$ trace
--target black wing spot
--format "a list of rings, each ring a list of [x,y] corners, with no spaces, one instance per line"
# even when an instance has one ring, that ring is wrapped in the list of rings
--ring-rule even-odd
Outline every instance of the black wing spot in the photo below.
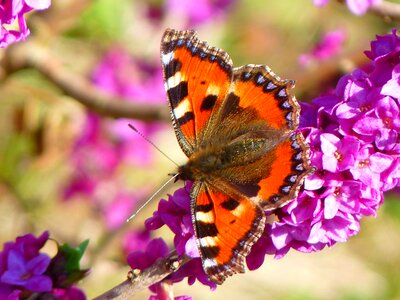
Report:
[[[177,119],[178,124],[181,126],[193,120],[194,120],[194,113],[190,111],[191,112],[186,112],[183,116]]]
[[[186,97],[188,96],[188,82],[184,81],[181,81],[179,84],[174,87],[170,88],[167,92],[171,103],[171,105],[173,108],[177,107],[182,100]]]
[[[200,108],[200,111],[211,110],[214,106],[218,97],[219,96],[213,95],[209,95],[204,98]]]
[[[211,236],[217,236],[219,231],[214,223],[207,223],[200,221],[198,221],[196,222],[197,226],[197,238],[201,238]]]
[[[212,210],[213,208],[214,207],[212,202],[209,202],[211,203],[201,205],[197,205],[196,207],[196,211],[198,212],[202,212],[206,213]]]
[[[165,78],[167,79],[174,76],[177,72],[181,70],[182,66],[182,63],[177,59],[173,59],[166,65],[164,69],[165,71]]]
[[[232,198],[231,198],[227,200],[222,203],[221,206],[226,209],[231,211],[232,210],[236,209],[239,205],[240,204],[239,201],[236,200]]]
[[[218,246],[201,246],[201,249],[203,253],[206,258],[214,258],[218,256],[220,251],[220,247]]]

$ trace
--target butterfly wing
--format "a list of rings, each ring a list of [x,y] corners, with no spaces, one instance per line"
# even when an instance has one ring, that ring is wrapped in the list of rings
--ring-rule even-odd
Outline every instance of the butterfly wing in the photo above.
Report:
[[[293,85],[293,81],[283,81],[264,66],[248,65],[233,69],[231,60],[223,50],[209,46],[198,39],[193,31],[177,31],[169,29],[164,34],[161,46],[161,55],[166,89],[171,109],[171,116],[180,146],[191,162],[185,169],[198,172],[198,178],[189,171],[187,178],[195,179],[191,194],[192,219],[204,269],[210,279],[221,284],[227,276],[244,271],[244,260],[253,245],[264,231],[265,219],[263,209],[273,209],[279,207],[296,196],[304,177],[311,172],[307,146],[302,135],[295,132],[298,126],[300,108],[295,98],[289,94]]]
[[[293,81],[282,80],[267,67],[254,65],[248,65],[234,69],[234,77],[225,101],[218,112],[217,129],[219,136],[227,136],[233,148],[235,143],[239,146],[238,151],[243,151],[237,156],[247,158],[246,164],[232,164],[221,170],[216,170],[215,175],[231,182],[246,196],[258,202],[265,210],[274,209],[281,206],[291,199],[295,198],[305,176],[312,172],[309,159],[308,147],[301,133],[296,132],[299,121],[300,107],[294,96],[290,95],[290,91],[294,84]],[[258,142],[260,149],[257,155],[247,149],[256,147]],[[205,139],[213,139],[214,133]]]
[[[218,110],[225,97],[232,78],[232,63],[227,53],[220,49],[208,46],[205,42],[199,40],[194,31],[176,31],[172,29],[167,29],[163,36],[161,44],[161,57],[164,75],[165,88],[167,93],[171,110],[171,116],[179,143],[185,154],[189,157],[198,146],[198,144],[207,130],[208,124],[213,110]]]
[[[224,281],[226,277],[238,273],[243,273],[245,269],[244,265],[244,261],[250,250],[252,245],[256,242],[263,232],[265,224],[265,215],[260,207],[252,201],[242,195],[227,187],[223,188],[224,193],[205,182],[196,181],[191,192],[191,198],[193,202],[191,206],[196,237],[204,269],[209,278],[220,285]],[[220,187],[229,184],[219,181]],[[233,193],[226,194],[227,190]]]

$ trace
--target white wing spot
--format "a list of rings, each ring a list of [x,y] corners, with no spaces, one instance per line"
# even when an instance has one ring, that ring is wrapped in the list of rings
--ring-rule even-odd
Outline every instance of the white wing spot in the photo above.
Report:
[[[218,96],[220,91],[220,88],[218,86],[214,85],[209,85],[206,92],[206,95],[213,95]]]
[[[215,219],[214,220],[214,215],[213,211],[205,212],[198,211],[197,213],[196,211],[196,220],[199,221],[206,223],[214,223]]]
[[[281,89],[278,93],[278,96],[282,97],[286,97],[287,95],[285,89]]]
[[[174,52],[171,51],[171,52],[164,54],[163,52],[161,56],[162,63],[163,65],[167,65],[170,61],[171,62],[174,57]]]
[[[210,268],[218,265],[216,261],[212,260],[212,259],[207,258],[203,260],[203,264],[204,268]]]
[[[230,212],[237,217],[239,217],[244,213],[245,207],[244,205],[240,204],[235,208],[235,209]]]
[[[167,79],[167,87],[169,88],[173,88],[177,86],[181,81],[185,81],[186,78],[183,76],[181,72],[178,72],[174,74],[174,75]]]
[[[268,89],[266,90],[272,90],[276,88],[277,86],[271,82],[268,83],[266,88]]]
[[[202,238],[199,239],[199,243],[201,247],[209,247],[216,246],[217,244],[216,239],[213,237],[210,236]]]
[[[183,101],[182,100],[174,110],[174,114],[177,119],[178,119],[184,116],[187,112],[191,112],[192,111],[192,107],[190,102],[188,98],[186,96]]]

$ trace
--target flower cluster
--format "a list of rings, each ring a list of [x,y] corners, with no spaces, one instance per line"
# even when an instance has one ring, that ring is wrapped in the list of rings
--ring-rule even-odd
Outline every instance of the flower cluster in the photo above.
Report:
[[[340,53],[343,44],[346,38],[346,33],[342,28],[337,30],[328,32],[323,35],[320,40],[313,48],[310,52],[300,55],[299,59],[299,63],[304,66],[307,66],[315,62],[326,60]]]
[[[310,103],[302,103],[301,129],[310,147],[312,165],[316,167],[316,172],[305,180],[304,188],[297,198],[282,208],[274,211],[277,221],[267,224],[263,235],[253,247],[246,260],[248,267],[252,270],[261,266],[267,253],[281,259],[291,248],[304,252],[319,251],[338,242],[343,242],[358,233],[360,228],[360,219],[365,216],[375,216],[377,210],[383,201],[383,192],[400,186],[400,115],[400,39],[394,30],[392,34],[377,37],[371,44],[371,50],[366,52],[367,57],[371,60],[369,64],[340,79],[335,92],[316,98]],[[195,244],[190,212],[190,183],[185,188],[179,189],[168,200],[161,200],[158,209],[146,223],[146,228],[152,231],[166,224],[175,235],[174,244],[179,255],[185,253],[193,258],[191,262],[199,264],[199,268],[191,268],[186,275],[190,278],[197,278],[203,283],[213,287],[201,267],[198,251]]]
[[[367,12],[367,11],[371,6],[379,4],[383,0],[346,0],[346,5],[347,3],[348,8],[353,14],[357,15],[361,15]],[[328,0],[313,0],[314,4],[317,6],[324,6],[330,1]]]
[[[156,21],[160,22],[163,19],[169,19],[172,15],[175,19],[179,20],[184,28],[194,28],[200,25],[213,21],[219,20],[223,18],[234,4],[235,4],[236,0],[202,0],[194,2],[182,0],[165,0],[163,1],[153,2],[151,1],[147,3],[147,15],[153,22]]]
[[[87,242],[82,243],[77,249],[73,249],[66,245],[59,246],[57,255],[51,259],[47,254],[39,252],[49,238],[48,232],[45,232],[37,238],[31,234],[18,237],[15,242],[8,242],[4,244],[3,249],[0,253],[0,298],[13,300],[27,298],[34,294],[43,295],[43,298],[72,299],[82,300],[86,299],[84,293],[79,289],[72,285],[85,276],[88,270],[79,270],[79,261],[87,245]]]
[[[390,35],[379,37],[371,43],[371,51],[367,51],[366,55],[372,61],[367,66],[341,78],[336,86],[336,93],[319,97],[309,104],[303,104],[303,112],[301,120],[301,126],[311,149],[311,161],[318,171],[305,180],[305,190],[292,202],[278,211],[279,221],[267,226],[267,235],[271,237],[272,243],[276,249],[276,256],[281,257],[291,248],[304,252],[317,251],[327,246],[331,246],[338,242],[343,242],[358,233],[362,216],[376,216],[376,211],[383,202],[383,193],[399,185],[400,141],[399,135],[400,129],[399,111],[400,103],[398,73],[400,39],[394,30]]]
[[[150,266],[158,259],[167,256],[169,252],[169,249],[166,243],[161,239],[154,239],[149,241],[144,251],[139,250],[131,252],[127,259],[128,263],[132,269],[137,269],[141,270],[145,269]],[[151,295],[148,300],[167,299],[162,295],[165,293],[164,288],[164,283],[156,283],[149,288],[156,295]],[[190,300],[194,298],[188,296],[179,296],[174,298],[176,300]],[[181,281],[185,276],[179,278],[178,279],[174,273],[171,283]]]
[[[69,199],[77,195],[85,196],[91,199],[102,213],[107,227],[111,230],[120,226],[134,209],[135,202],[144,191],[130,191],[119,176],[122,166],[144,167],[152,163],[152,159],[150,145],[128,127],[129,123],[133,125],[143,134],[149,138],[164,127],[158,123],[145,123],[140,121],[123,119],[113,120],[104,119],[93,113],[87,113],[83,129],[75,144],[71,157],[74,172],[64,191],[64,198]],[[133,101],[141,103],[157,103],[164,102],[165,95],[161,68],[140,59],[136,59],[121,49],[116,48],[109,51],[94,70],[92,78],[94,84],[104,91],[127,101]]]
[[[10,44],[21,41],[26,39],[30,32],[25,19],[24,14],[32,10],[41,10],[46,9],[51,5],[51,0],[9,0],[7,1],[2,1],[0,4],[0,31],[0,48],[4,48]],[[7,28],[13,25],[17,19],[19,30],[12,30]]]

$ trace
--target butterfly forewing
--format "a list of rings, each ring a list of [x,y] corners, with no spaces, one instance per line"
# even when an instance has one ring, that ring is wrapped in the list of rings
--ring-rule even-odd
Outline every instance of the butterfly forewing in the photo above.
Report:
[[[168,29],[164,34],[162,40],[161,55],[164,73],[165,85],[171,109],[172,117],[180,146],[188,157],[197,147],[199,142],[206,131],[212,112],[218,109],[223,101],[230,85],[232,74],[232,63],[228,55],[222,50],[209,46],[204,42],[199,40],[193,31],[177,31]]]

